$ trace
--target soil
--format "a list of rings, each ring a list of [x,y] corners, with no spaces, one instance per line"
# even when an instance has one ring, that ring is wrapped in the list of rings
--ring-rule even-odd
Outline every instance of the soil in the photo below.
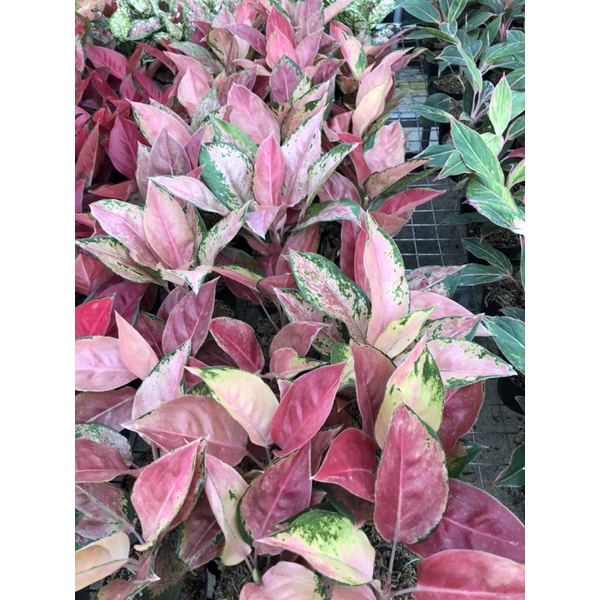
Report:
[[[512,307],[525,308],[525,296],[523,290],[515,280],[507,279],[487,284],[484,288],[483,307],[486,313],[492,307],[498,311],[502,308]]]
[[[431,79],[432,86],[441,92],[461,95],[464,93],[465,87],[464,83],[461,81],[460,77],[454,74],[448,74],[437,77]]]

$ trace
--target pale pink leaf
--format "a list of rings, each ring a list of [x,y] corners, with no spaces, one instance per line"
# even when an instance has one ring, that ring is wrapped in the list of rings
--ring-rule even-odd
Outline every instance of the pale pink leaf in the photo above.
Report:
[[[380,172],[404,162],[405,160],[404,156],[405,138],[400,120],[384,125],[375,133],[373,143],[364,153],[364,159],[369,168],[371,173]]]
[[[503,600],[525,600],[525,570],[524,566],[509,559],[480,551],[468,550],[446,550],[421,560],[417,568],[417,587],[413,594],[416,600],[446,600],[450,598],[459,598],[467,600],[479,600],[485,598]]]
[[[188,340],[171,352],[162,357],[156,366],[144,380],[136,392],[133,405],[132,418],[137,419],[166,402],[183,394],[183,377],[184,367],[190,355],[191,347],[191,342]]]
[[[348,587],[338,585],[334,585],[331,600],[376,600],[376,596],[372,590],[368,585],[364,585],[350,588]]]
[[[266,61],[268,66],[273,69],[278,61],[283,57],[287,57],[295,63],[298,64],[298,59],[295,50],[294,45],[282,31],[277,28],[267,37],[266,50]]]
[[[390,425],[378,470],[375,489],[375,500],[374,523],[379,534],[388,541],[399,541],[405,544],[415,543],[425,537],[439,522],[445,510],[448,496],[448,477],[445,464],[445,455],[439,442],[434,435],[411,409],[401,404],[395,411]]]
[[[241,498],[249,486],[235,469],[210,455],[206,455],[206,474],[205,491],[212,510],[225,538],[225,545],[221,553],[221,562],[228,567],[241,563],[251,552],[251,547],[243,540],[239,531],[237,520],[237,509]]]
[[[119,340],[113,337],[101,336],[93,336],[79,339],[75,341],[75,389],[79,391],[92,392],[99,392],[111,390],[122,386],[136,379],[136,375],[129,370],[120,355]]]
[[[192,136],[193,132],[189,126],[185,125],[183,121],[175,116],[165,107],[160,108],[139,102],[131,102],[133,113],[143,135],[152,146],[155,143],[161,130],[165,129],[184,146],[185,146]]]
[[[303,372],[317,367],[324,364],[322,361],[314,360],[306,358],[297,353],[293,348],[288,348],[284,347],[278,349],[271,353],[270,366],[270,371],[269,376],[272,377],[291,379]]]
[[[271,111],[261,99],[247,88],[234,83],[229,92],[227,103],[233,107],[229,116],[229,121],[247,134],[254,143],[259,144],[272,135],[276,143],[279,143],[280,137],[279,126]]]
[[[158,176],[151,179],[158,186],[174,196],[190,203],[202,210],[224,216],[230,212],[225,205],[220,202],[203,182],[193,177],[184,175],[177,176]]]
[[[276,137],[271,134],[261,142],[259,147],[256,153],[253,186],[253,193],[256,200],[260,205],[277,206],[282,205],[281,193],[284,177],[285,159]]]
[[[226,247],[237,234],[244,223],[247,211],[250,203],[248,202],[241,207],[231,212],[212,227],[205,235],[201,241],[198,250],[198,262],[202,265],[214,265],[217,256],[222,249]]]
[[[318,576],[312,571],[300,564],[285,561],[281,561],[266,571],[262,577],[260,586],[252,582],[245,584],[241,591],[239,600],[322,600],[322,585]]]
[[[180,81],[177,91],[177,98],[181,104],[187,111],[191,118],[195,109],[201,99],[204,98],[211,88],[204,78],[196,73],[193,69],[188,69],[184,74]]]
[[[127,368],[139,378],[143,380],[158,363],[159,359],[155,352],[141,334],[122,317],[117,313],[115,313],[119,336],[119,345],[121,357]]]
[[[405,350],[420,336],[426,327],[426,322],[434,310],[434,306],[427,309],[414,311],[405,316],[390,323],[379,336],[374,343],[375,347],[383,352],[392,359],[399,355]]]
[[[94,542],[75,552],[75,591],[81,590],[91,584],[101,580],[119,570],[129,559],[130,544],[128,536],[122,532],[118,532],[112,535]]]
[[[130,471],[126,465],[120,452],[116,449],[88,439],[83,438],[75,439],[75,483],[107,482]]]
[[[271,356],[276,351],[285,347],[294,349],[299,354],[303,356],[307,355],[317,334],[325,327],[324,323],[309,321],[297,321],[286,325],[278,331],[271,341],[270,350]]]
[[[242,427],[236,423],[226,410],[211,398],[197,395],[184,395],[165,402],[150,413],[125,425],[132,431],[137,431],[163,449],[168,452],[200,438],[207,438],[207,452],[215,456],[224,462],[233,466],[237,465],[246,454],[248,436]]]

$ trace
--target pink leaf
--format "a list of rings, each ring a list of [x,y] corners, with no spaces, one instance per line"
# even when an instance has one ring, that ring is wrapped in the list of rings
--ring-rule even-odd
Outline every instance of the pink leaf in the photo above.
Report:
[[[326,325],[322,323],[309,321],[297,321],[286,325],[274,336],[271,342],[270,349],[271,356],[276,351],[285,347],[294,349],[299,355],[306,356],[309,351],[316,336]]]
[[[426,539],[416,544],[409,546],[409,550],[422,558],[426,558],[444,550],[457,549],[477,550],[504,557],[519,563],[525,563],[525,527],[515,515],[496,499],[482,490],[459,480],[451,479],[449,483],[450,492],[447,507],[441,521]]]
[[[113,276],[113,272],[100,261],[84,254],[78,254],[75,260],[75,291],[83,295],[87,296],[95,289],[107,280]]]
[[[266,56],[266,39],[264,34],[254,27],[240,22],[239,24],[229,25],[225,28],[237,37],[244,41],[249,43],[254,50],[263,57]]]
[[[374,522],[379,534],[388,541],[399,541],[405,544],[415,543],[427,535],[439,522],[445,510],[448,493],[448,478],[445,463],[445,455],[439,442],[412,410],[404,405],[400,405],[395,411],[388,433],[376,480]]]
[[[204,98],[211,88],[204,78],[192,69],[187,69],[182,77],[177,90],[177,97],[182,106],[184,106],[191,118],[195,109],[201,99]]]
[[[75,483],[107,482],[121,475],[130,472],[118,450],[88,439],[83,438],[75,439]]]
[[[244,223],[245,217],[250,203],[248,202],[241,207],[232,211],[225,217],[213,226],[203,238],[198,249],[198,262],[202,265],[213,265],[219,252],[236,236]]]
[[[316,434],[323,425],[331,411],[346,362],[336,364],[320,367],[299,377],[292,384],[282,398],[279,406],[273,417],[271,428],[271,433],[273,440],[281,449],[274,454],[283,456],[303,446]]]
[[[197,395],[188,395],[175,398],[161,405],[151,412],[141,418],[126,424],[128,429],[139,432],[165,450],[171,451],[197,439],[206,438],[208,453],[233,466],[237,465],[246,454],[247,435],[243,428],[234,421],[227,411],[211,398]]]
[[[224,544],[224,539],[221,534],[221,529],[213,513],[205,494],[202,494],[190,515],[183,523],[177,552],[180,559],[185,562],[189,571],[198,568],[216,558],[223,548]]]
[[[338,585],[334,585],[331,600],[376,600],[376,597],[374,593],[368,585],[359,586],[350,588],[348,587]]]
[[[144,380],[138,389],[135,396],[131,418],[136,419],[156,408],[160,405],[182,394],[183,390],[183,373],[184,367],[190,355],[191,341],[186,341],[170,353],[162,357],[154,369]]]
[[[223,532],[225,540],[225,545],[221,554],[221,562],[228,567],[238,564],[251,553],[251,547],[244,542],[239,531],[237,520],[237,509],[241,498],[249,486],[237,471],[211,455],[206,455],[206,466],[207,476],[205,486],[206,495],[216,519]]]
[[[283,56],[273,67],[272,73],[270,78],[271,98],[273,102],[286,103],[290,101],[293,91],[298,85],[302,77],[302,74],[296,62],[287,56]]]
[[[274,135],[270,134],[265,140],[261,142],[256,154],[253,187],[253,192],[256,200],[259,204],[271,206],[277,206],[281,205],[281,193],[284,177],[285,160],[278,142]]]
[[[367,341],[372,345],[390,323],[408,314],[410,305],[410,293],[406,279],[403,260],[395,241],[379,228],[371,216],[366,215],[366,236],[363,260],[366,277],[368,281],[372,308],[371,317],[367,331]]]
[[[137,160],[137,148],[139,143],[143,143],[144,139],[140,134],[137,126],[132,121],[122,118],[117,114],[114,124],[110,132],[107,150],[108,155],[115,168],[130,180],[135,180],[135,175]]]
[[[75,175],[76,179],[81,179],[85,181],[86,187],[89,187],[100,168],[104,155],[104,151],[99,143],[99,124],[96,124],[92,131],[84,143],[77,158],[75,168]]]
[[[114,297],[107,297],[86,302],[80,305],[75,308],[75,337],[77,338],[97,335],[98,336],[104,336],[108,328],[112,312]]]
[[[272,418],[279,405],[277,399],[267,384],[258,376],[241,370],[225,367],[216,367],[201,369],[187,367],[190,372],[201,377],[209,389],[211,394],[247,432],[251,441],[258,446],[269,447],[272,442],[270,430]]]
[[[283,57],[287,57],[295,63],[298,64],[298,59],[295,50],[294,45],[282,31],[275,27],[274,30],[267,36],[266,51],[267,51],[266,58],[267,65],[272,69],[273,69],[278,61]]]
[[[324,364],[323,362],[306,358],[300,355],[293,349],[284,347],[277,350],[271,354],[270,365],[270,376],[275,376],[278,378],[286,378],[291,379],[303,372],[314,368]]]
[[[98,392],[111,390],[123,386],[135,379],[136,375],[129,370],[121,358],[118,339],[104,336],[95,336],[75,340],[75,389],[81,391],[89,391]]]
[[[119,334],[119,346],[122,360],[126,365],[138,378],[143,380],[157,364],[159,360],[157,355],[139,332],[117,313],[116,317]]]
[[[255,94],[245,87],[234,83],[229,92],[227,103],[232,106],[229,121],[246,133],[256,144],[260,144],[272,134],[276,143],[279,143],[280,137],[279,126],[271,111],[263,101]]]
[[[163,352],[168,353],[187,340],[191,340],[191,354],[195,355],[204,342],[208,333],[213,312],[216,287],[218,282],[218,278],[200,286],[197,294],[192,291],[188,292],[174,307],[168,315],[162,340]]]
[[[123,79],[127,71],[127,60],[124,55],[110,48],[103,47],[90,44],[86,44],[86,51],[87,57],[97,69],[106,68],[110,74],[119,79]]]
[[[98,392],[85,392],[77,395],[75,399],[75,423],[95,423],[105,425],[119,431],[123,429],[123,423],[127,421],[131,418],[132,409],[135,392],[134,388],[127,386],[114,391]]]
[[[172,177],[168,176],[153,177],[152,181],[172,195],[190,203],[204,211],[218,214],[223,216],[230,212],[214,195],[202,181],[193,177],[182,175]]]
[[[374,427],[377,415],[384,397],[387,382],[395,369],[394,364],[384,354],[369,346],[362,346],[350,341],[350,347],[354,361],[354,368],[357,403],[362,419],[362,430],[368,436],[374,439]]]
[[[437,433],[446,453],[450,454],[459,438],[468,433],[476,422],[484,400],[484,381],[462,387],[450,389],[445,391],[444,407],[441,425]]]
[[[368,177],[364,186],[366,192],[371,198],[375,198],[384,193],[389,188],[413,170],[426,164],[427,160],[411,160],[385,170],[379,173],[375,173]],[[402,209],[402,214],[406,212],[410,212],[410,208],[406,210]],[[386,207],[387,212],[392,209]],[[393,214],[397,214],[395,211]]]
[[[371,438],[357,429],[349,428],[341,432],[334,440],[318,472],[314,475],[313,479],[325,483],[331,483],[339,485],[355,495],[372,502],[375,500],[375,477],[374,473],[376,465],[375,447]]]
[[[204,467],[202,459],[206,444],[205,440],[196,440],[163,456],[143,469],[133,487],[131,500],[141,524],[145,543],[143,547],[145,549],[155,543],[159,536],[173,528],[177,523],[182,521],[183,512],[187,512],[186,518],[193,507],[186,501],[190,495],[195,502],[204,480]]]
[[[180,204],[169,194],[158,187],[153,181],[149,181],[143,220],[145,235],[153,250],[169,269],[187,268],[191,260],[194,246],[194,236],[188,224]]]
[[[284,561],[280,561],[272,567],[263,575],[260,586],[252,582],[247,583],[242,589],[239,600],[322,600],[322,585],[318,575],[301,564]]]
[[[239,511],[241,522],[253,539],[258,539],[277,531],[275,524],[296,514],[307,508],[310,502],[312,485],[310,478],[309,445],[307,444],[301,449],[273,463],[261,474],[253,480],[240,503]],[[258,552],[262,553],[262,548],[257,546]]]
[[[131,102],[134,115],[142,133],[151,145],[155,143],[161,130],[164,128],[178,141],[185,146],[192,136],[193,132],[190,127],[184,124],[184,122],[173,114],[165,107],[158,108],[158,107],[137,102]]]
[[[158,356],[162,356],[162,337],[164,332],[165,322],[157,317],[144,311],[140,311],[135,322],[134,327],[143,337]]]
[[[423,310],[415,311],[410,313],[404,317],[391,322],[376,340],[374,346],[393,359],[404,351],[418,338],[422,336],[422,333],[426,327],[425,324],[435,308],[429,308]]]
[[[447,550],[426,558],[419,562],[417,569],[417,589],[413,593],[415,600],[445,600],[459,597],[468,600],[478,600],[484,598],[508,600],[525,600],[525,573],[524,566],[509,559],[479,551],[467,550]]]
[[[380,172],[404,162],[404,155],[405,137],[399,120],[392,123],[384,125],[375,133],[374,142],[364,154],[364,159],[371,173]]]
[[[228,354],[232,357],[238,366],[245,371],[253,373],[260,373],[264,365],[264,358],[253,328],[245,322],[239,320],[226,317],[212,319],[209,330],[217,344]]]
[[[167,132],[166,128],[160,131],[148,157],[147,170],[148,176],[165,175],[184,175],[188,173],[193,169],[184,146]]]
[[[415,188],[406,190],[392,196],[383,202],[378,208],[378,212],[387,215],[410,217],[415,208],[430,201],[444,193],[444,190],[435,190],[427,188]]]

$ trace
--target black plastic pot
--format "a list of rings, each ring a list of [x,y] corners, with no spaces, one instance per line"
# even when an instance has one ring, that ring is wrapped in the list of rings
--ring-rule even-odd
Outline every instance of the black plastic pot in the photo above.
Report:
[[[444,73],[438,77],[434,77],[429,79],[428,86],[428,94],[431,95],[437,93],[442,93],[448,96],[457,100],[461,100],[463,96],[463,91],[459,92],[453,91],[445,85],[446,77],[458,77],[453,73],[444,71]]]
[[[497,380],[497,391],[501,401],[508,408],[514,412],[521,415],[525,414],[516,399],[517,396],[525,396],[525,389],[518,381],[517,377],[504,377]]]

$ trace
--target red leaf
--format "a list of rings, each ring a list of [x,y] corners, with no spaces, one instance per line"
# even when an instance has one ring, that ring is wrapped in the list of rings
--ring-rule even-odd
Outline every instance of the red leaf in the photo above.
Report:
[[[279,406],[273,416],[271,427],[271,436],[281,450],[275,452],[276,455],[283,456],[303,446],[316,434],[323,425],[331,411],[342,373],[346,362],[320,367],[299,377],[292,384],[282,398]]]
[[[162,340],[162,348],[165,353],[169,352],[187,340],[191,340],[191,354],[195,355],[204,342],[209,331],[214,305],[215,293],[218,279],[214,279],[209,282],[201,285],[197,295],[192,291],[188,292],[174,307],[169,314],[166,323]]]
[[[124,55],[110,48],[109,48],[88,44],[86,47],[87,56],[94,66],[99,69],[105,67],[109,70],[110,74],[122,80],[125,76],[127,71],[127,60]]]
[[[375,500],[375,477],[374,473],[376,466],[375,447],[372,439],[357,429],[349,428],[341,432],[334,440],[319,471],[314,475],[313,479],[320,482],[337,484],[355,495],[372,502]]]
[[[129,179],[135,180],[135,176],[137,163],[137,146],[146,142],[140,134],[137,125],[130,120],[124,119],[117,115],[109,136],[107,152],[109,157],[115,168]]]
[[[129,470],[118,450],[84,438],[75,439],[75,483],[105,482],[110,481],[116,477],[129,472]]]
[[[450,489],[447,507],[441,521],[424,541],[408,546],[409,550],[423,558],[431,556],[444,550],[459,549],[478,550],[504,557],[519,563],[525,563],[525,527],[515,515],[496,499],[482,490],[459,480],[451,479],[449,483]]]
[[[105,335],[109,325],[112,312],[114,296],[86,302],[80,305],[75,308],[75,337],[77,338],[96,335],[101,336]]]
[[[139,332],[154,351],[159,358],[163,353],[161,343],[165,325],[164,321],[153,315],[144,311],[140,311],[134,325],[135,329]]]
[[[75,399],[75,423],[95,423],[105,425],[120,432],[123,428],[122,423],[130,420],[135,392],[134,388],[127,386],[117,390],[102,392],[85,392],[77,395]]]
[[[445,509],[448,495],[448,486],[444,452],[434,435],[411,409],[401,404],[395,411],[388,433],[376,480],[374,522],[380,535],[388,541],[396,540],[406,544],[415,543],[428,534],[439,522]]]
[[[308,507],[310,503],[312,484],[310,478],[309,451],[310,446],[307,444],[301,449],[272,464],[250,484],[240,503],[239,512],[242,524],[255,540],[267,536],[276,531],[275,524],[296,514]],[[258,552],[262,554],[264,549],[257,545]]]
[[[96,124],[84,143],[78,156],[75,167],[75,175],[76,179],[84,179],[87,188],[91,185],[94,178],[98,172],[104,156],[104,151],[99,143],[99,124]]]
[[[261,349],[258,343],[254,330],[250,325],[242,321],[226,317],[220,317],[212,320],[209,329],[215,341],[225,352],[231,356],[239,367],[245,371],[253,373],[260,373],[264,366],[264,357]]]
[[[317,334],[325,327],[324,323],[313,322],[309,321],[297,321],[299,322],[290,323],[284,326],[274,337],[271,343],[270,350],[271,357],[275,351],[285,347],[294,349],[299,354],[303,356],[307,355]]]
[[[467,600],[480,600],[486,598],[493,600],[525,600],[525,567],[511,560],[483,552],[470,550],[447,550],[421,560],[417,567],[417,587],[413,594],[416,600],[447,600],[451,598],[459,598]]]

